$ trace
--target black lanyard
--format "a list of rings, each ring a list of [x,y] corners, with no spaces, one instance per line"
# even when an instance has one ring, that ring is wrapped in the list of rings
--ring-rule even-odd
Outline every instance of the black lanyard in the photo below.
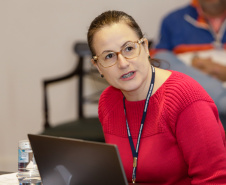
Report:
[[[132,182],[135,183],[136,177],[136,169],[137,165],[138,153],[140,141],[141,136],[143,127],[145,120],[148,106],[150,97],[152,93],[154,85],[155,79],[155,69],[156,68],[152,67],[152,75],[151,84],[150,84],[146,99],[141,122],[139,133],[137,143],[136,149],[135,151],[134,145],[130,131],[128,123],[126,114],[125,97],[123,97],[124,110],[125,114],[127,130],[129,140],[132,152],[133,158],[133,169],[132,178]]]

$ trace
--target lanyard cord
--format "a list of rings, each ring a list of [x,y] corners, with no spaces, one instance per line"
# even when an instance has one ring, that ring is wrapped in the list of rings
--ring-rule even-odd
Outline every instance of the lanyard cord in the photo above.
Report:
[[[155,68],[151,66],[152,68],[152,76],[151,83],[149,87],[148,93],[146,99],[144,108],[141,123],[138,138],[136,148],[136,150],[135,151],[134,145],[130,131],[128,123],[126,114],[125,97],[123,97],[124,110],[125,114],[127,130],[130,146],[132,151],[133,159],[133,169],[132,178],[132,182],[135,183],[136,177],[136,172],[137,162],[139,146],[141,137],[142,131],[146,116],[148,104],[149,104],[149,100],[153,90],[155,79]]]

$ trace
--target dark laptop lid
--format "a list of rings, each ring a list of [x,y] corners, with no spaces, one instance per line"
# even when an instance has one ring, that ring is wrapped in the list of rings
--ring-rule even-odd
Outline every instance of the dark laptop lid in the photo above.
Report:
[[[42,179],[43,185],[111,185],[128,185],[127,181],[119,155],[118,149],[115,145],[111,145],[103,143],[86,141],[82,140],[63,138],[28,134],[31,145],[39,170]]]

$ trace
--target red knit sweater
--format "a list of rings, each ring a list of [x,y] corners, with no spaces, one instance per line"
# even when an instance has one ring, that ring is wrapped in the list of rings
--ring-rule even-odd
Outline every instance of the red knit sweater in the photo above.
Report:
[[[171,75],[161,87],[151,96],[139,148],[137,172],[137,182],[148,182],[152,184],[177,185],[198,184],[226,184],[226,158],[225,135],[223,127],[219,119],[217,109],[213,101],[201,86],[195,81],[189,77],[179,72],[172,71]],[[129,182],[131,182],[132,174],[132,154],[128,139],[123,104],[123,95],[121,91],[110,86],[102,94],[99,101],[99,117],[102,124],[106,142],[117,145],[126,174]],[[126,100],[126,105],[127,117],[134,144],[136,146],[145,100],[133,102]]]

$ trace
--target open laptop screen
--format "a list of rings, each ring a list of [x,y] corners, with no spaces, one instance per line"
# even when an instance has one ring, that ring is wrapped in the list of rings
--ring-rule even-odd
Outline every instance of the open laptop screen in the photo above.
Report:
[[[37,135],[27,134],[30,141],[42,180],[43,185],[94,185],[128,185],[123,167],[120,159],[118,150],[116,146],[103,143],[80,140],[75,139],[63,138],[48,136]]]

